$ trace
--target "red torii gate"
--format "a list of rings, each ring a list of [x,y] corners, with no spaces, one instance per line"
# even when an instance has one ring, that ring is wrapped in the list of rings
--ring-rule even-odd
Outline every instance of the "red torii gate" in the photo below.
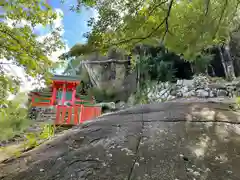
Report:
[[[78,79],[80,77],[67,76],[55,75],[52,79],[52,84],[50,88],[51,90],[48,95],[52,97],[45,97],[38,92],[31,92],[32,98],[32,106],[42,106],[47,107],[47,106],[51,107],[52,106],[56,107],[56,117],[55,124],[57,125],[61,125],[65,124],[70,125],[77,125],[83,122],[97,117],[101,115],[101,107],[94,106],[94,100],[93,96],[92,99],[87,101],[79,98],[76,98],[76,89],[80,82]],[[66,94],[67,92],[71,92],[71,100],[67,100],[66,98]],[[57,99],[57,93],[62,90],[62,94],[61,99]]]

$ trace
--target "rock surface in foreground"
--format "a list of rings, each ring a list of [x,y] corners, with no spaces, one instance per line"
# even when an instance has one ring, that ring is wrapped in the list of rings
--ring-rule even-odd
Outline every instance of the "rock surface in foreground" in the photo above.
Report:
[[[11,160],[0,165],[0,179],[3,180],[72,180],[131,180],[188,180],[192,179],[201,180],[235,180],[239,179],[240,175],[239,167],[240,163],[240,127],[239,114],[230,110],[228,105],[221,103],[199,102],[195,103],[191,102],[169,102],[167,103],[139,106],[109,115],[101,117],[98,121],[89,123],[82,126],[71,129],[65,134],[31,152],[26,153],[22,157],[15,160]]]

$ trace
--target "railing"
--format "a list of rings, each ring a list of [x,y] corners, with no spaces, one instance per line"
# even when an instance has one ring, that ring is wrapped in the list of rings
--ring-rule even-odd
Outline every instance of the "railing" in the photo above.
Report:
[[[89,106],[81,106],[80,122],[81,123],[85,121],[87,121],[97,117],[101,115],[101,107],[91,106],[93,107]]]
[[[32,106],[47,106],[51,105],[51,102],[52,98],[50,97],[44,97],[36,96],[32,96]],[[74,102],[74,104],[72,104],[72,100],[66,100],[65,99],[64,104],[62,104],[62,100],[60,99],[55,99],[55,102],[54,100],[53,105],[66,105],[69,104],[73,105],[77,104],[75,105],[80,105],[88,103],[93,104],[95,103],[93,99],[91,100],[76,99]]]
[[[50,106],[51,104],[51,98],[41,97],[36,96],[32,96],[32,106]],[[37,99],[37,103],[36,101]]]
[[[86,100],[80,99],[76,99],[75,101],[75,105],[93,105],[94,103],[94,101],[92,100]]]
[[[55,124],[58,125],[68,124],[69,125],[78,125],[79,123],[79,118],[81,110],[81,107],[75,106],[69,106],[61,105],[57,105],[56,117]]]
[[[72,100],[65,100],[62,104],[62,100],[60,99],[56,99],[54,103],[52,104],[56,105],[60,105],[71,106],[76,106],[87,105],[92,106],[94,105],[94,101],[85,100],[81,100],[79,99],[74,101],[74,102],[73,104]]]
[[[101,115],[101,107],[87,106],[81,105],[71,106],[61,105],[57,105],[56,119],[55,124],[58,125],[64,125],[62,124],[71,125],[77,125],[84,122],[95,118]]]
[[[95,118],[101,115],[101,107],[98,107],[94,105],[94,100],[84,100],[76,99],[73,105],[71,100],[64,101],[64,104],[62,104],[62,100],[56,99],[54,103],[53,103],[55,107],[56,104],[56,115],[55,124],[57,125],[61,125],[65,124],[70,125],[77,125],[81,123]],[[32,106],[52,106],[52,98],[41,97],[37,96],[33,96],[32,99]]]

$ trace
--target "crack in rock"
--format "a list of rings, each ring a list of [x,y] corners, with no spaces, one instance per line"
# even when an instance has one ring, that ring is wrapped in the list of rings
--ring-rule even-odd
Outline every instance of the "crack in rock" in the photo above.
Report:
[[[144,126],[143,115],[142,113],[141,123],[141,127],[140,132],[138,137],[137,142],[135,153],[135,156],[134,161],[132,165],[129,173],[128,176],[127,180],[131,180],[134,169],[138,163],[137,161],[139,160],[139,156],[138,153],[139,155],[139,150],[141,142],[143,138],[143,132]]]

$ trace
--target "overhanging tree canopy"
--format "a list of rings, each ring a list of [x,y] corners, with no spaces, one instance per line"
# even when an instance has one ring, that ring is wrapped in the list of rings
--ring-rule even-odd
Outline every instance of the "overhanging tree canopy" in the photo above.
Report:
[[[88,39],[87,45],[74,47],[74,54],[77,50],[79,54],[91,51],[101,50],[106,51],[109,47],[116,46],[129,50],[135,45],[139,43],[158,45],[162,43],[170,50],[179,54],[183,54],[187,60],[191,60],[205,48],[217,44],[225,42],[229,39],[230,32],[235,28],[238,23],[235,21],[238,14],[240,0],[232,0],[231,3],[227,0],[196,0],[192,1],[186,0],[154,0],[150,1],[146,0],[138,0],[130,2],[126,0],[107,0],[105,1],[92,1],[92,5],[98,10],[99,14],[98,19],[90,19],[89,24],[92,28],[91,32],[85,35]]]
[[[51,8],[48,4],[41,0],[32,0],[31,2],[27,0],[10,0],[8,1],[1,1],[0,4],[0,73],[0,93],[1,91],[0,97],[1,101],[6,96],[6,91],[16,89],[17,87],[17,81],[13,79],[16,77],[8,75],[4,70],[4,66],[8,64],[14,64],[20,67],[24,68],[27,74],[35,77],[39,75],[43,77],[49,74],[49,69],[53,63],[49,60],[48,55],[49,55],[58,48],[61,48],[63,45],[59,31],[61,29],[55,29],[50,36],[42,41],[38,41],[38,36],[32,31],[36,25],[40,25],[44,26],[51,25],[56,18],[57,18],[57,14]]]

